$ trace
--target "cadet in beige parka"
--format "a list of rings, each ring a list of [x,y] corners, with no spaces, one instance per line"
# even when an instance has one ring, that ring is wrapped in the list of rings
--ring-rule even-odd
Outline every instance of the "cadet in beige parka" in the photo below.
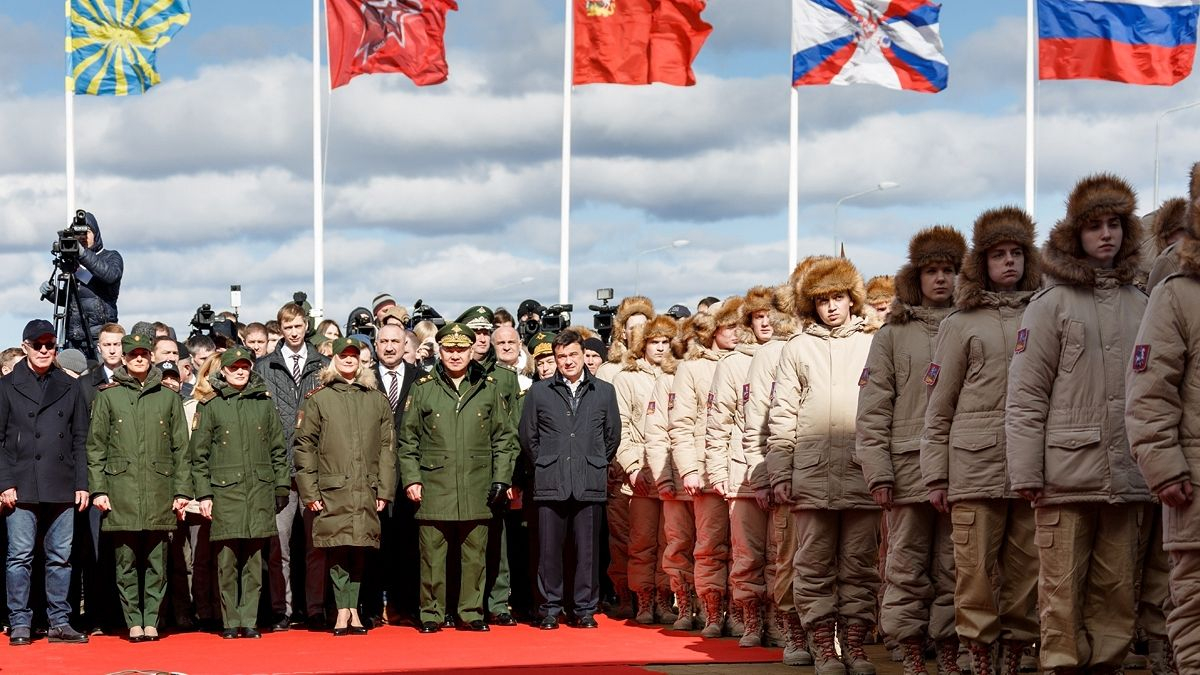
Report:
[[[1022,319],[1009,376],[1005,425],[1010,484],[1034,504],[1039,565],[1040,659],[1042,669],[1120,669],[1134,632],[1134,567],[1140,506],[1151,496],[1131,457],[1124,422],[1124,375],[1147,299],[1133,284],[1141,226],[1136,216],[1134,191],[1120,178],[1102,173],[1081,180],[1069,197],[1066,216],[1054,227],[1042,252],[1047,288],[1034,295]]]
[[[1036,595],[1037,563],[1032,506],[1009,487],[1004,426],[1008,373],[1024,309],[1041,282],[1040,256],[1035,246],[1035,226],[1029,215],[1014,206],[986,211],[975,221],[971,249],[966,255],[955,290],[957,311],[942,321],[933,357],[940,371],[930,389],[921,448],[921,469],[931,504],[940,511],[950,513],[953,530],[955,577],[955,623],[958,636],[967,642],[977,672],[993,673],[993,647],[999,640],[1003,647],[1004,675],[1016,675],[1025,646],[1037,638]]]
[[[863,647],[875,620],[875,604],[879,583],[877,564],[880,512],[867,489],[854,449],[854,431],[859,381],[871,346],[871,336],[864,332],[862,278],[852,263],[844,258],[816,262],[804,277],[794,301],[799,315],[808,321],[804,329],[786,343],[777,371],[775,398],[770,410],[767,465],[775,501],[791,505],[796,541],[793,585],[797,611],[808,633],[818,675],[836,675],[848,669],[856,675],[872,675],[875,670]],[[840,623],[846,634],[845,666],[834,649],[835,632]]]
[[[954,281],[967,247],[962,234],[948,226],[935,226],[918,232],[909,243],[909,261],[895,276],[895,293],[886,324],[875,335],[862,377],[857,410],[857,455],[875,502],[885,510],[887,546],[884,576],[887,580],[879,616],[884,634],[901,644],[906,675],[925,674],[925,641],[932,639],[937,646],[939,672],[957,673],[958,639],[954,631],[954,569],[949,517],[930,506],[921,473],[919,452],[929,386],[937,380],[939,368],[931,358],[940,323],[952,310]]]
[[[1161,250],[1155,258],[1150,270],[1146,288],[1150,290],[1167,277],[1179,271],[1179,263],[1178,252],[1182,242],[1177,240]],[[1190,174],[1189,191],[1186,214],[1194,214],[1200,203],[1200,161],[1192,165]],[[1200,234],[1192,228],[1183,233],[1182,239],[1196,239]],[[1159,212],[1166,208],[1166,203]]]

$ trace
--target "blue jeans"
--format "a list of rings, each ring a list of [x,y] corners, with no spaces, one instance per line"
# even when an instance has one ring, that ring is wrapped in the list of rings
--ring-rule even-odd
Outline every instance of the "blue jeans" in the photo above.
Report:
[[[48,624],[52,627],[68,624],[69,604],[67,599],[71,578],[70,558],[74,529],[74,512],[72,504],[22,504],[18,502],[17,507],[6,518],[8,530],[7,593],[11,627],[30,627],[33,613],[29,607],[30,579],[35,546],[40,521],[45,527],[44,541],[45,559],[45,582]]]

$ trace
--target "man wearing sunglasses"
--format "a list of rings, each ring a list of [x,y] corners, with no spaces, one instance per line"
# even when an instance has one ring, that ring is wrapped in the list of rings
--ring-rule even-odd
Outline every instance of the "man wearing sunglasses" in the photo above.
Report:
[[[69,605],[67,598],[71,575],[70,560],[74,528],[73,507],[83,512],[88,505],[86,442],[89,420],[87,405],[76,381],[55,365],[57,347],[54,326],[46,320],[30,320],[22,333],[22,348],[27,357],[8,375],[0,379],[0,509],[6,513],[8,532],[7,589],[10,618],[10,644],[17,646],[30,644],[32,615],[29,602],[31,568],[39,529],[44,531],[46,605],[49,624],[49,642],[82,643],[88,639],[68,624]]]

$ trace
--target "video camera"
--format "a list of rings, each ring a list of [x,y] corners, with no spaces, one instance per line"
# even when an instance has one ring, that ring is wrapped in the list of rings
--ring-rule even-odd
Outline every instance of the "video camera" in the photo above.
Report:
[[[566,328],[570,325],[571,319],[570,312],[573,311],[573,305],[569,304],[555,304],[543,309],[540,322],[541,330],[545,332],[552,332],[556,333]]]
[[[60,265],[73,264],[77,266],[79,258],[84,247],[87,235],[90,230],[86,221],[86,212],[81,209],[76,211],[74,218],[67,227],[57,232],[57,239],[52,245],[52,253]]]
[[[345,334],[348,336],[357,334],[369,337],[373,342],[376,336],[377,329],[374,323],[372,313],[366,308],[362,307],[358,307],[351,312],[347,320]]]
[[[207,335],[211,334],[216,318],[216,314],[212,309],[211,304],[205,303],[198,307],[190,322],[192,329],[192,335]]]
[[[424,304],[422,299],[417,299],[414,304],[410,319],[408,328],[411,329],[420,322],[426,320],[430,321],[439,328],[445,325],[445,320],[435,309],[428,305]]]
[[[619,308],[609,305],[609,301],[613,298],[613,288],[602,288],[596,290],[596,298],[601,301],[601,305],[589,305],[588,309],[596,313],[593,319],[594,328],[604,343],[609,345],[613,326],[613,318]]]

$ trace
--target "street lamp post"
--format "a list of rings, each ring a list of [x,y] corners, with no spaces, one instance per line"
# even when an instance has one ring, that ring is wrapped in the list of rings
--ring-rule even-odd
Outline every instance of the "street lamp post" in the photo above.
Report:
[[[876,192],[887,190],[899,187],[899,183],[892,181],[882,181],[872,188],[848,195],[838,200],[835,205],[833,221],[833,233],[834,255],[838,256],[838,223],[839,209],[843,202]]]
[[[1159,206],[1159,181],[1160,165],[1159,161],[1160,129],[1162,121],[1168,115],[1180,111],[1200,106],[1200,101],[1179,106],[1166,110],[1160,114],[1156,121],[1155,127],[1154,170],[1153,210],[1157,210]]]
[[[640,279],[640,261],[642,256],[648,254],[657,252],[673,248],[681,248],[690,244],[690,241],[686,239],[678,239],[669,244],[641,251],[635,255],[635,266],[634,295],[638,294],[639,283]]]

